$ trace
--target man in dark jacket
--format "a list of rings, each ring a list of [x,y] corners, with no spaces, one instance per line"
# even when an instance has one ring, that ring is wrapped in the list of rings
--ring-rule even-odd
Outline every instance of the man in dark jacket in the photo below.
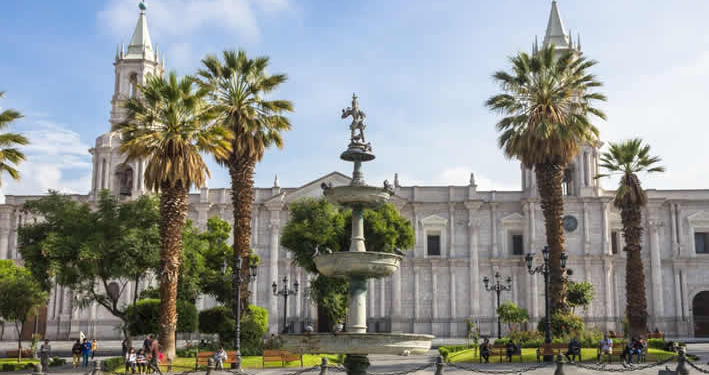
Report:
[[[79,339],[78,338],[72,347],[71,352],[72,350],[72,367],[74,368],[78,368],[81,362],[82,347],[81,343]]]

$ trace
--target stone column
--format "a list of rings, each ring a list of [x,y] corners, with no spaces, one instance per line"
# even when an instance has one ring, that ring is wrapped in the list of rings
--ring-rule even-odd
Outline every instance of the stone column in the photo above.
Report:
[[[603,201],[602,204],[602,255],[608,255],[612,254],[611,243],[609,239],[610,226],[609,219],[609,211],[611,203],[610,201]]]
[[[414,219],[413,225],[414,229],[415,242],[413,251],[414,253],[414,258],[422,258],[425,256],[419,253],[422,251],[424,246],[422,241],[426,240],[422,238],[422,233],[423,231],[419,229],[419,214],[418,205],[414,204],[412,207]]]
[[[650,255],[652,279],[652,292],[654,308],[653,314],[655,322],[657,322],[664,315],[662,271],[659,236],[659,228],[664,224],[658,220],[649,220],[648,222],[650,238]]]
[[[681,322],[684,316],[683,313],[683,302],[681,280],[681,270],[679,265],[675,261],[673,265],[674,281],[674,291],[675,289],[674,298],[675,312],[677,324],[677,329],[680,329]]]
[[[492,243],[491,253],[494,258],[499,258],[499,255],[497,241],[498,234],[497,233],[497,203],[492,202],[490,203],[491,217],[491,221],[492,225],[491,230],[491,245]]]
[[[432,333],[436,332],[436,328],[437,326],[436,321],[438,318],[438,298],[436,298],[435,293],[438,289],[437,276],[437,264],[433,264],[438,260],[432,259],[431,262],[431,266],[430,270],[431,274],[431,291],[430,295],[431,299],[431,306],[432,328]]]
[[[256,250],[254,251],[258,251],[258,247],[259,239],[258,235],[259,229],[259,223],[260,209],[258,205],[254,204],[252,214],[253,218],[252,233],[252,242],[253,240],[252,247]]]
[[[0,208],[0,259],[9,259],[9,254],[10,244],[9,242],[11,226],[11,216],[13,209],[11,206],[6,205],[2,205]]]
[[[680,257],[684,256],[685,252],[682,245],[683,227],[683,223],[682,210],[681,206],[678,202],[676,205],[677,225],[677,243],[678,253]],[[692,254],[694,253],[694,249],[689,249],[689,253]]]
[[[391,314],[393,318],[398,318],[402,315],[401,308],[401,270],[397,270],[392,276],[392,283]],[[406,261],[402,261],[402,268],[404,265]]]
[[[456,311],[456,300],[457,294],[455,269],[453,263],[449,261],[448,263],[450,286],[450,290],[449,294],[450,302],[450,309],[449,320],[450,324],[449,331],[449,337],[454,337],[456,330],[456,325],[455,320],[457,316]]]
[[[414,316],[414,321],[417,322],[420,317],[420,288],[418,264],[414,264],[412,268],[413,273],[414,277]]]
[[[469,292],[470,304],[469,309],[471,317],[477,317],[480,313],[479,262],[478,250],[480,221],[475,218],[475,213],[480,207],[480,202],[466,202],[465,206],[468,210],[469,218],[468,224],[469,232],[468,236],[469,240],[469,286],[470,294]]]
[[[386,317],[386,279],[383,278],[379,280],[379,316],[383,318]]]
[[[98,158],[96,154],[96,149],[92,147],[89,151],[92,156],[92,180],[91,191],[94,195],[97,191],[97,180],[98,162]]]
[[[591,249],[591,235],[590,237],[591,226],[590,211],[588,202],[584,200],[583,205],[583,218],[584,240],[584,255],[590,255]]]
[[[588,256],[584,256],[584,279],[585,281],[593,284],[593,279],[591,273],[591,260]],[[592,301],[587,308],[587,312],[586,316],[591,317],[593,316],[593,299]]]
[[[279,218],[280,212],[280,207],[269,207],[270,213],[270,222],[269,227],[270,231],[269,250],[269,270],[270,282],[279,282],[278,268],[279,252],[279,240],[280,222]],[[269,304],[270,308],[269,315],[275,318],[271,327],[272,333],[280,332],[279,325],[281,321],[278,306],[278,297],[270,293],[269,296]]]
[[[449,245],[447,253],[448,258],[455,258],[455,203],[449,203],[449,242],[448,240]]]
[[[671,234],[672,244],[673,256],[679,255],[678,243],[677,228],[677,218],[674,203],[669,203],[669,207],[671,222],[670,228],[672,233]]]
[[[612,301],[613,287],[613,265],[611,257],[604,256],[603,261],[604,283],[605,310],[606,318],[606,322],[610,319],[613,313],[613,305]],[[611,329],[610,327],[607,328]]]

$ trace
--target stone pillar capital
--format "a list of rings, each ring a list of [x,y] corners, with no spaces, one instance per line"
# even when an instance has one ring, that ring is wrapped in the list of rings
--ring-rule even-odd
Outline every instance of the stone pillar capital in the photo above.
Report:
[[[464,204],[464,205],[471,213],[478,210],[482,204],[482,201],[466,201]]]

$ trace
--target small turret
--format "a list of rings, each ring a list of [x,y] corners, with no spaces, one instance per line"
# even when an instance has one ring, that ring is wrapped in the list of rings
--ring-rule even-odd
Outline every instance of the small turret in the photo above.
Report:
[[[125,56],[125,44],[123,43],[121,43],[121,46],[120,59],[123,59]]]

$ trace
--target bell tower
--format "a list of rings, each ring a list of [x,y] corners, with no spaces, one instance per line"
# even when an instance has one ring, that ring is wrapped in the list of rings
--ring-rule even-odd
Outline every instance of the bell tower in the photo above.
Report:
[[[601,142],[594,144],[582,144],[578,154],[569,164],[564,172],[562,190],[564,195],[577,196],[598,196],[600,192],[600,183],[595,177],[598,173]],[[542,43],[543,47],[554,46],[555,52],[565,52],[569,51],[578,56],[582,55],[581,48],[580,35],[578,35],[575,42],[565,27],[556,0],[553,0],[544,38]],[[537,183],[534,171],[521,165],[522,189],[529,196],[533,197],[537,195]],[[536,36],[532,48],[532,53],[536,54],[540,49]]]
[[[129,98],[135,97],[138,93],[137,86],[144,83],[149,75],[163,75],[165,66],[165,59],[159,57],[157,48],[153,48],[147,24],[146,14],[147,6],[142,1],[139,5],[140,11],[136,26],[129,44],[127,50],[123,44],[117,46],[114,61],[114,91],[111,101],[111,109],[109,121],[111,128],[125,119],[126,114],[122,104]],[[110,130],[98,137],[94,148],[90,149],[93,163],[91,198],[95,199],[101,190],[108,189],[114,194],[124,198],[136,197],[145,192],[143,177],[146,161],[142,160],[129,163],[125,163],[125,158],[120,152],[119,148],[121,141],[119,133]]]

